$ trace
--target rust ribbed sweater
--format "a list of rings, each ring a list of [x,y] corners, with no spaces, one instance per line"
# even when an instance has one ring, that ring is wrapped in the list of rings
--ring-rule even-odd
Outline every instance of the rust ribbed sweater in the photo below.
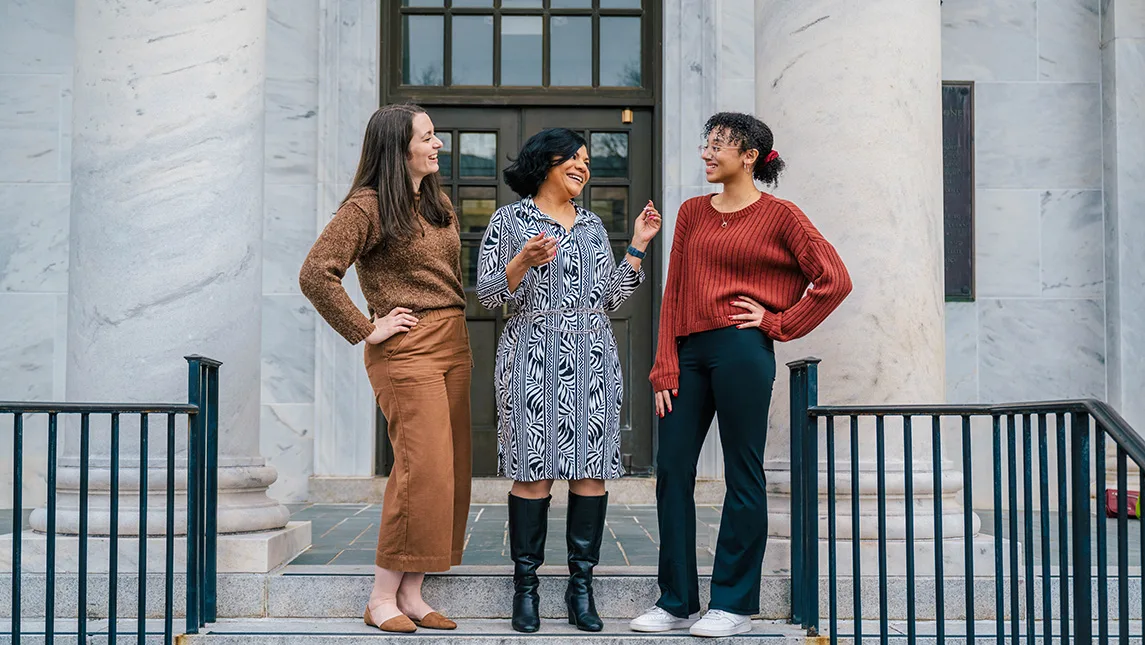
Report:
[[[667,282],[662,303],[656,359],[649,378],[655,391],[677,389],[679,370],[676,340],[694,333],[736,325],[730,316],[747,312],[730,304],[744,294],[766,307],[760,329],[774,340],[785,341],[801,337],[815,328],[846,298],[853,284],[839,255],[795,205],[764,193],[759,200],[738,212],[722,214],[711,205],[711,194],[688,199],[679,209],[671,251]]]

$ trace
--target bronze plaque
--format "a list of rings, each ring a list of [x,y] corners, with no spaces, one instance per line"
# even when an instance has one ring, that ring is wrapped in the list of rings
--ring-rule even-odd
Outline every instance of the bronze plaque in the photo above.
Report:
[[[942,89],[943,158],[944,176],[944,213],[945,295],[947,301],[974,301],[974,187],[973,164],[973,86],[969,83],[944,83]]]

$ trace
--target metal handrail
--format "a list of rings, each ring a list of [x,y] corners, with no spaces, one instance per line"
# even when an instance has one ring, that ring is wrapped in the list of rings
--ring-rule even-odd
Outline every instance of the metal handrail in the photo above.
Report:
[[[118,629],[118,551],[120,424],[122,415],[138,415],[140,459],[139,474],[139,514],[137,638],[141,645],[146,642],[147,556],[148,439],[153,432],[166,440],[166,546],[163,642],[172,644],[174,608],[174,550],[176,418],[184,415],[187,420],[187,513],[186,622],[185,633],[197,633],[200,627],[216,619],[217,502],[218,488],[218,360],[195,355],[185,357],[188,364],[188,403],[138,403],[0,402],[0,414],[13,416],[12,567],[11,594],[12,609],[11,632],[13,642],[20,642],[22,629],[21,620],[22,491],[24,421],[27,415],[47,414],[47,505],[45,589],[45,643],[55,642],[55,578],[57,471],[60,415],[80,416],[77,635],[82,642],[87,636],[88,535],[91,416],[106,415],[110,420],[109,578],[107,640],[115,642]],[[165,428],[149,429],[149,414],[166,416]]]
[[[891,432],[885,421],[901,421],[904,498],[913,500],[914,472],[912,450],[914,433],[931,435],[930,475],[932,479],[934,535],[921,541],[933,543],[936,634],[938,642],[944,642],[945,537],[964,540],[963,565],[953,572],[964,581],[967,641],[975,639],[975,582],[973,536],[973,472],[993,471],[994,567],[992,571],[996,638],[1051,638],[1057,621],[1060,635],[1081,642],[1110,642],[1110,594],[1116,582],[1118,633],[1113,636],[1127,644],[1129,620],[1128,462],[1145,467],[1145,440],[1109,405],[1093,398],[996,404],[876,405],[818,405],[818,358],[789,362],[791,386],[792,620],[813,636],[819,634],[819,541],[820,501],[819,442],[825,435],[830,641],[838,641],[837,541],[850,542],[855,617],[862,616],[859,534],[860,500],[857,444],[870,434],[877,450],[879,630],[884,640],[888,635],[888,529],[885,446]],[[963,535],[943,536],[942,489],[943,436],[952,433],[961,438]],[[849,418],[851,538],[839,538],[836,497],[849,492],[836,486],[837,465],[835,420]],[[908,642],[916,637],[915,505],[913,501],[904,507]],[[972,464],[972,418],[990,417],[993,463]],[[1107,500],[1106,438],[1112,439],[1116,465],[1116,496]],[[1116,519],[1116,574],[1108,565],[1107,504]],[[1050,492],[1055,492],[1059,503],[1056,532],[1051,531]],[[1051,482],[1048,445],[1056,445],[1056,481]],[[1051,605],[1051,581],[1059,583],[1060,609]],[[860,418],[874,419],[874,432],[860,430]],[[1042,606],[1035,606],[1038,569],[1041,576]],[[1056,564],[1050,554],[1051,532],[1059,544]],[[1020,592],[1025,591],[1025,626],[1022,630]],[[1004,568],[1003,541],[1008,542],[1009,571]],[[1145,567],[1132,577],[1145,586]],[[862,636],[862,622],[853,622],[856,640]],[[943,418],[960,417],[959,425],[941,423]],[[1034,450],[1037,454],[1038,480],[1033,478]],[[1040,545],[1035,538],[1035,515],[1039,520]],[[1145,544],[1145,521],[1140,522],[1141,541]],[[1009,626],[1004,618],[1008,594]],[[1139,485],[1145,493],[1145,468]],[[1089,496],[1096,489],[1096,508]],[[1037,490],[1040,511],[1034,511]],[[1140,612],[1145,616],[1145,594]]]

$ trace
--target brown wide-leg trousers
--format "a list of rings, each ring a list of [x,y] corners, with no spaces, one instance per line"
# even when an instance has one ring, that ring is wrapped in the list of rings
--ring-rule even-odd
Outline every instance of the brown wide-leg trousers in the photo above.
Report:
[[[444,571],[461,562],[470,498],[471,472],[470,393],[472,362],[464,311],[459,308],[426,312],[409,332],[398,334],[379,345],[368,345],[364,353],[367,372],[378,403],[388,423],[388,435],[394,450],[394,463],[385,491],[375,564],[382,568],[410,572]]]

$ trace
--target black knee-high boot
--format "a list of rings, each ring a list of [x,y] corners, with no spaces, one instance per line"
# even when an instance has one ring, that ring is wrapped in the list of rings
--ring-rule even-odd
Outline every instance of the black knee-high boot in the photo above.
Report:
[[[509,494],[508,501],[510,551],[514,566],[514,592],[512,616],[512,626],[514,630],[527,633],[537,632],[540,625],[537,569],[544,562],[548,510],[552,496],[541,499],[526,499]]]
[[[566,535],[570,576],[566,593],[569,622],[581,630],[596,632],[602,630],[603,624],[596,610],[592,586],[593,567],[599,562],[600,551],[607,506],[607,494],[596,497],[580,496],[570,492],[569,496]]]

